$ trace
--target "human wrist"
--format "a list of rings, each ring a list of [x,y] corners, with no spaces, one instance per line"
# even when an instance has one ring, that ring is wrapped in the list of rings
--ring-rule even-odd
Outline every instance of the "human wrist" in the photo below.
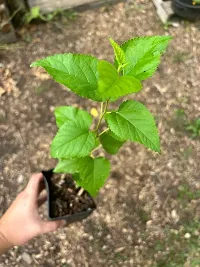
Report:
[[[0,254],[1,254],[7,251],[8,250],[13,247],[13,244],[7,239],[6,235],[6,231],[4,231],[4,228],[2,223],[1,222],[0,220]]]

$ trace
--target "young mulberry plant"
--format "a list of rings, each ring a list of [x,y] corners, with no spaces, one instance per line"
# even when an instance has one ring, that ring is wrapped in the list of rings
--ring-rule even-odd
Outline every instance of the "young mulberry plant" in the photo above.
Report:
[[[101,145],[109,154],[116,154],[122,145],[127,141],[137,142],[156,152],[160,152],[160,145],[158,131],[153,116],[143,104],[134,100],[127,100],[121,103],[117,110],[109,110],[109,103],[117,100],[122,97],[139,92],[142,88],[142,81],[153,75],[159,65],[161,56],[166,49],[171,37],[167,36],[154,36],[150,37],[138,37],[131,39],[120,45],[113,40],[109,39],[114,51],[114,63],[112,64],[105,60],[98,60],[95,56],[80,54],[58,54],[50,56],[32,63],[30,67],[43,67],[52,77],[55,81],[64,85],[80,97],[87,98],[100,103],[101,110],[98,122],[96,126],[92,127],[92,118],[89,113],[81,109],[70,106],[64,106],[58,107],[54,110],[58,131],[52,142],[50,152],[52,157],[60,160],[53,172],[62,173],[71,173],[78,186],[81,186],[93,196],[97,194],[99,190],[104,184],[109,175],[110,169],[110,164],[107,158],[101,157],[94,157],[93,152]],[[105,119],[107,128],[100,133],[101,125]]]

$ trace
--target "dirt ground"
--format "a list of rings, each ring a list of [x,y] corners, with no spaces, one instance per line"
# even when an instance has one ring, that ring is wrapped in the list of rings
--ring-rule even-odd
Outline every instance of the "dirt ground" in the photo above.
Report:
[[[0,50],[0,85],[2,94],[0,98],[0,170],[0,215],[5,211],[18,192],[22,190],[30,177],[30,173],[54,167],[57,162],[49,157],[49,146],[56,131],[56,127],[53,112],[54,107],[61,105],[74,105],[89,110],[98,105],[76,96],[51,80],[44,72],[29,67],[30,63],[47,55],[65,52],[90,53],[102,59],[112,60],[112,50],[108,41],[109,36],[120,42],[137,35],[172,35],[174,38],[169,47],[156,74],[152,78],[145,82],[143,91],[133,97],[145,104],[155,116],[158,124],[163,152],[159,154],[149,151],[140,144],[126,143],[118,155],[111,158],[112,172],[108,181],[96,199],[98,207],[91,217],[81,223],[77,223],[53,233],[39,237],[22,247],[15,247],[0,258],[0,267],[29,266],[54,267],[111,267],[120,266],[147,267],[151,266],[186,267],[200,266],[200,169],[199,165],[200,153],[199,137],[193,139],[190,133],[186,131],[184,120],[191,121],[200,116],[200,23],[182,21],[175,27],[161,24],[151,1],[139,0],[130,5],[122,3],[80,13],[75,20],[53,22],[28,26],[20,30],[21,39],[17,45],[5,48]],[[125,99],[120,99],[119,103],[113,104],[112,109]]]

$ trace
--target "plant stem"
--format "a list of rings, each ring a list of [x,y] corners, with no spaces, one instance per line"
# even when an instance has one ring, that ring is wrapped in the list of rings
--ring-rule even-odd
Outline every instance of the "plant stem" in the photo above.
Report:
[[[91,152],[92,153],[100,148],[102,146],[101,143],[98,147],[94,148]]]
[[[103,131],[99,134],[98,135],[99,128],[103,118],[107,111],[109,100],[108,100],[105,102],[107,103],[103,102],[101,102],[101,108],[100,113],[99,120],[97,124],[96,129],[93,131],[96,132],[96,138],[97,138],[105,132],[109,130],[108,128]],[[95,151],[99,149],[102,145],[101,144],[93,150],[91,151],[90,155],[93,159],[94,158],[93,153]],[[104,103],[105,103],[105,107],[104,108]]]
[[[107,100],[105,105],[105,109],[104,106],[104,102],[101,103],[101,112],[99,120],[97,124],[97,126],[95,130],[96,134],[97,132],[97,138],[99,136],[98,133],[99,128],[103,118],[107,111],[107,107],[108,107],[109,100]]]
[[[121,65],[119,65],[117,71],[119,74],[121,70]]]
[[[99,137],[103,134],[109,130],[109,128],[108,128],[103,131],[98,135]]]

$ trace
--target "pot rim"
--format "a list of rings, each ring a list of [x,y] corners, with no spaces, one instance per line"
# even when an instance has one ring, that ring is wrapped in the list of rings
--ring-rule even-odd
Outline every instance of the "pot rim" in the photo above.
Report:
[[[174,0],[175,4],[178,4],[182,6],[182,7],[186,7],[192,9],[200,9],[200,5],[194,5],[190,4],[192,5],[183,2],[180,0]]]

